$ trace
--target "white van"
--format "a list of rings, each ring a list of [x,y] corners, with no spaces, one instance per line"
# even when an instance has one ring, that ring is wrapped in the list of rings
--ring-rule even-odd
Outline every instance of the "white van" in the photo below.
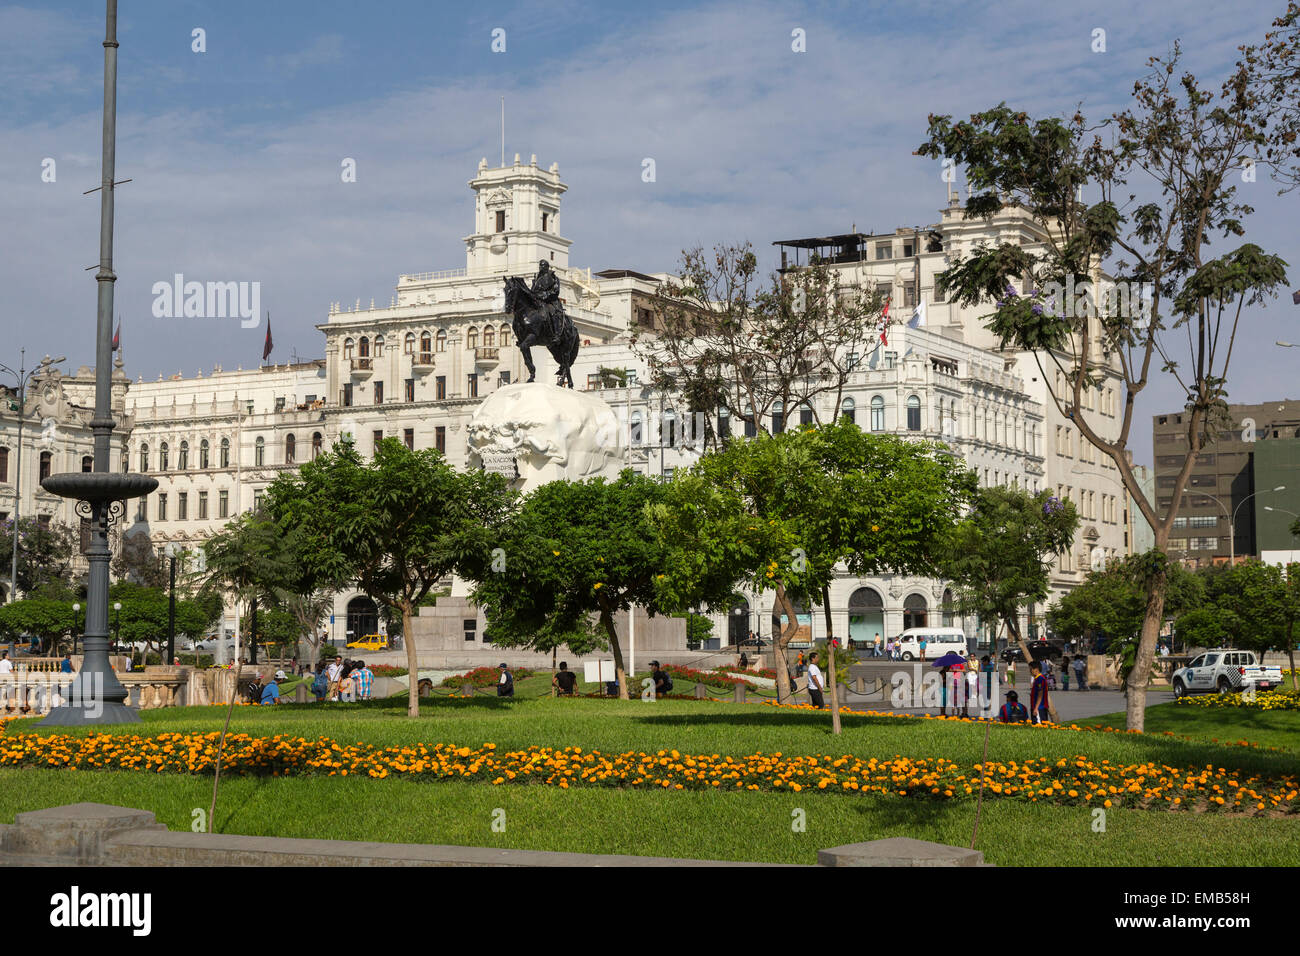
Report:
[[[906,629],[896,640],[897,652],[902,660],[909,661],[922,658],[920,644],[923,639],[926,643],[924,659],[932,661],[947,653],[954,652],[964,657],[968,656],[967,639],[962,629],[954,627],[922,628]]]

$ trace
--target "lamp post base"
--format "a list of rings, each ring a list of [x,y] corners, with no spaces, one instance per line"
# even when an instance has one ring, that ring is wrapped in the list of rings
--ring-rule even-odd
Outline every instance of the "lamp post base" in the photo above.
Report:
[[[105,702],[94,708],[94,717],[87,708],[80,706],[63,706],[51,709],[49,713],[37,726],[44,727],[139,723],[142,719],[137,710],[123,703]]]

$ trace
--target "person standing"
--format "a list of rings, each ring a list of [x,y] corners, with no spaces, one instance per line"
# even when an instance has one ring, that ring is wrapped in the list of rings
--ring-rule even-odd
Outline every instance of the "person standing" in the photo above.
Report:
[[[336,702],[339,699],[340,685],[342,674],[342,663],[337,657],[332,659],[326,670],[328,682],[329,699]]]
[[[500,678],[497,684],[497,697],[514,697],[514,681],[513,676],[505,662],[499,664]]]
[[[922,636],[919,642],[919,651],[920,659],[923,663],[926,659],[926,654],[927,642],[924,636]]]
[[[357,668],[353,674],[356,695],[358,699],[367,700],[371,698],[371,690],[374,674],[367,666],[364,661],[357,661]]]
[[[804,672],[805,664],[804,654],[803,651],[799,651],[796,658],[796,677],[802,676]]]
[[[60,667],[61,672],[67,674],[73,673],[73,667],[70,654],[65,654]]]
[[[817,663],[818,653],[814,651],[809,655],[807,671],[808,675],[807,688],[811,702],[817,709],[823,709],[825,705],[823,696],[824,682],[822,675]]]
[[[1014,659],[1007,662],[1005,673],[1005,677],[1008,687],[1013,688],[1016,686],[1016,665]]]
[[[1031,679],[1030,718],[1032,723],[1045,723],[1049,721],[1049,686],[1047,678],[1043,671],[1042,665],[1038,662],[1033,662],[1030,666]]]
[[[873,648],[873,656],[880,659],[883,655],[883,649],[884,647],[881,635],[877,632],[874,637]]]
[[[13,672],[13,664],[10,659],[10,655],[8,651],[0,652],[0,674],[7,674]]]
[[[1069,688],[1070,675],[1071,671],[1071,658],[1065,655],[1062,660],[1061,669],[1062,692],[1068,692]]]
[[[1079,692],[1089,690],[1087,675],[1087,665],[1086,658],[1082,655],[1077,655],[1073,661],[1073,665]]]

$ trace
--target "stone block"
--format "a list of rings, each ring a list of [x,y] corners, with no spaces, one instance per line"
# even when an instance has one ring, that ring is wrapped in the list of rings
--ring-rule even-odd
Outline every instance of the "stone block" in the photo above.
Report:
[[[4,833],[0,848],[4,853],[37,858],[59,858],[85,864],[100,863],[105,842],[115,836],[132,831],[166,831],[151,812],[87,802],[75,804],[18,814],[13,825]]]
[[[848,867],[971,867],[984,865],[982,852],[973,850],[904,837],[895,837],[819,850],[817,863],[823,866]]]

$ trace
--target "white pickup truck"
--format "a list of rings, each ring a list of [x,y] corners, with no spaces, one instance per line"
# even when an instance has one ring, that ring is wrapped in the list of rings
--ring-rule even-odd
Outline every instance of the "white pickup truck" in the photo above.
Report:
[[[1260,665],[1253,652],[1224,649],[1217,649],[1202,654],[1194,659],[1186,666],[1175,671],[1172,676],[1172,687],[1176,697],[1208,692],[1229,693],[1240,691],[1253,686],[1257,690],[1269,690],[1280,686],[1282,679],[1281,667]]]

